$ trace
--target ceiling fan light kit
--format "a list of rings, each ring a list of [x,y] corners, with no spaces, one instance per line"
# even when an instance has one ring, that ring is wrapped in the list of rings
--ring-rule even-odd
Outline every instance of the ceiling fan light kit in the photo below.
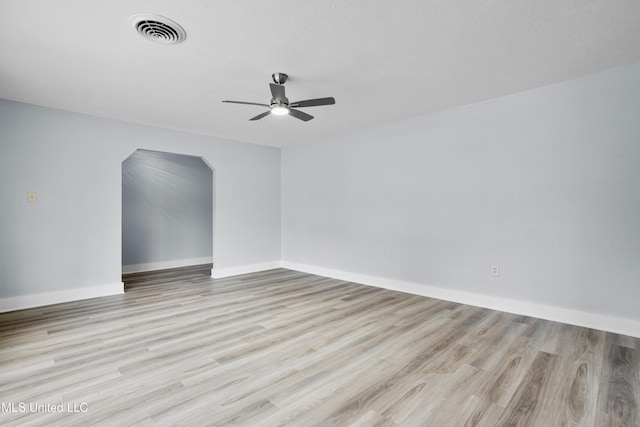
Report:
[[[335,104],[335,100],[333,97],[309,99],[290,103],[288,99],[285,95],[284,83],[288,80],[288,75],[284,73],[275,73],[271,75],[274,82],[269,85],[271,90],[272,98],[269,104],[240,101],[224,100],[221,102],[240,104],[262,106],[270,109],[248,120],[253,121],[259,120],[270,114],[277,115],[290,115],[302,121],[308,121],[314,118],[314,117],[297,109],[307,107],[329,105]]]
[[[285,106],[281,105],[274,105],[272,106],[271,107],[271,114],[278,115],[285,115],[289,114],[289,108]]]

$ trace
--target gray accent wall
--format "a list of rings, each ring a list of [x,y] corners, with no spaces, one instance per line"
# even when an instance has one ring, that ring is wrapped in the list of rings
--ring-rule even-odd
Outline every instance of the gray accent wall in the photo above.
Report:
[[[235,142],[183,132],[144,126],[8,101],[0,101],[0,298],[4,298],[117,284],[121,282],[122,162],[139,148],[202,157],[216,172],[216,195],[215,236],[213,252],[217,268],[228,268],[280,260],[280,150],[275,148]],[[27,203],[27,192],[37,192],[37,203]]]
[[[122,162],[122,264],[126,266],[172,261],[177,262],[177,266],[190,265],[189,259],[206,258],[212,260],[214,172],[200,157],[146,150],[137,150]]]
[[[626,318],[640,320],[640,63],[502,98],[298,146],[282,149],[282,255],[284,261],[361,274]],[[501,277],[490,277],[490,266],[500,265]]]

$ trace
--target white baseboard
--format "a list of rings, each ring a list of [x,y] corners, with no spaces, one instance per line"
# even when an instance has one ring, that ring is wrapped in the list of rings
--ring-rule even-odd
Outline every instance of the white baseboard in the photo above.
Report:
[[[522,315],[622,334],[636,337],[640,337],[640,321],[636,320],[615,317],[593,313],[517,300],[448,289],[385,278],[354,273],[303,264],[282,261],[281,266],[284,268],[367,285],[423,296]]]
[[[161,270],[189,266],[212,263],[213,262],[211,257],[202,257],[198,258],[184,259],[138,264],[124,265],[122,267],[122,273],[125,274]]]
[[[218,269],[213,269],[212,278],[221,278],[279,268],[283,268],[397,291],[501,311],[565,323],[632,336],[640,338],[640,321],[610,316],[512,299],[484,295],[465,291],[461,291],[373,276],[285,261],[272,261]],[[0,312],[5,312],[66,302],[124,293],[124,283],[115,284],[4,298],[0,299]]]
[[[212,278],[223,278],[243,274],[251,273],[273,269],[281,267],[281,261],[277,260],[279,261],[274,261],[252,264],[243,265],[239,266],[223,268],[213,268],[212,273]]]
[[[36,294],[19,296],[0,299],[0,312],[6,312],[61,303],[112,295],[120,294],[124,294],[124,284],[121,282],[116,284],[65,290]]]

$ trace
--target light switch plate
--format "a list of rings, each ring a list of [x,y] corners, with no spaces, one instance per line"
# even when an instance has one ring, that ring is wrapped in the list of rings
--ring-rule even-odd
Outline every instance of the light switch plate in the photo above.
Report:
[[[491,268],[491,276],[495,277],[499,277],[500,275],[500,266],[498,265],[492,265]]]
[[[27,192],[27,201],[30,203],[35,203],[37,200],[36,193],[34,192]]]

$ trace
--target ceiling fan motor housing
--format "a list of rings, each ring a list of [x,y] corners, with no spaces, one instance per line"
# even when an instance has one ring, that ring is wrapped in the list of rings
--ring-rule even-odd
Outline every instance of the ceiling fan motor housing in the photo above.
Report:
[[[284,97],[282,98],[273,98],[270,103],[271,106],[278,106],[287,107],[289,106],[289,102],[288,98]]]

